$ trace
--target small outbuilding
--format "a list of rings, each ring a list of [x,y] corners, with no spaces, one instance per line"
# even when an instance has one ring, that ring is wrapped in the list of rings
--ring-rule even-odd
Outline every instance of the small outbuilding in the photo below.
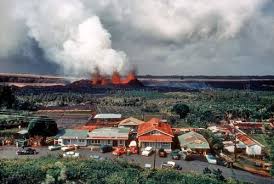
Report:
[[[242,144],[245,145],[246,153],[248,155],[253,156],[257,156],[262,154],[262,149],[263,145],[262,145],[256,141],[252,139],[246,135],[244,134],[239,133],[235,136],[237,137],[237,141]]]
[[[186,133],[182,135],[178,136],[178,139],[180,143],[180,148],[181,146],[182,150],[187,149],[192,149],[190,150],[196,152],[200,154],[204,154],[205,155],[210,149],[209,143],[207,141],[202,135],[196,132],[191,131],[191,132]]]
[[[139,125],[145,122],[143,121],[142,121],[133,117],[129,117],[129,118],[123,120],[117,125],[120,127],[127,127],[131,128],[131,129],[136,131],[137,130]]]

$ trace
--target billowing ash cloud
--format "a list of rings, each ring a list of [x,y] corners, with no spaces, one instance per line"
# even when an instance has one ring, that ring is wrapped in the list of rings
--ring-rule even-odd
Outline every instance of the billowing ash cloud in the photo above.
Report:
[[[13,13],[15,0],[4,0],[0,2],[0,54],[0,58],[4,58],[9,56],[10,55],[15,53],[15,49],[19,47],[21,42],[22,43],[27,40],[26,39],[26,28],[23,23],[17,20]]]
[[[117,1],[113,0],[106,0],[100,3],[84,0],[88,7],[96,7],[96,12],[106,24],[106,27],[111,29],[115,46],[124,49],[134,63],[136,63],[142,73],[159,74],[176,74],[195,75],[199,74],[212,75],[257,75],[274,74],[272,69],[274,65],[273,59],[274,55],[274,34],[273,30],[274,24],[274,1],[270,0],[246,0],[242,1],[234,0],[210,0],[206,1],[190,0],[134,0],[130,1],[124,0]],[[129,30],[122,35],[118,34],[123,30]],[[141,51],[141,54],[135,51]]]
[[[199,74],[212,75],[251,75],[274,74],[274,20],[274,0],[268,0],[163,0],[48,0],[38,1],[32,0],[2,0],[0,4],[0,46],[4,48],[0,51],[0,66],[4,66],[3,61],[18,62],[9,58],[16,52],[16,57],[21,54],[32,62],[38,58],[59,65],[65,74],[85,75],[93,71],[96,66],[105,73],[110,73],[114,70],[125,71],[129,68],[128,57],[131,63],[137,66],[140,73],[145,74],[176,74],[195,75]],[[37,46],[42,50],[41,54],[34,53]],[[28,45],[32,39],[37,45]]]
[[[88,74],[94,71],[96,67],[103,73],[110,74],[114,71],[124,72],[128,66],[126,54],[111,48],[111,35],[102,25],[98,17],[87,11],[80,0],[57,0],[44,0],[42,1],[28,1],[28,3],[21,1],[19,3],[16,10],[16,16],[24,20],[28,30],[28,36],[36,40],[40,48],[44,50],[46,56],[50,60],[60,65],[65,73],[80,75]]]
[[[91,7],[97,6],[97,11],[109,14],[116,19],[117,22],[126,22],[134,26],[140,30],[163,39],[167,39],[177,41],[193,38],[197,39],[206,38],[213,36],[217,38],[229,38],[233,37],[238,33],[248,20],[254,16],[268,0],[246,0],[242,1],[234,0],[210,0],[206,1],[192,0],[131,0],[133,1],[122,0],[118,1],[114,0],[106,0],[100,3],[92,1],[84,0]]]

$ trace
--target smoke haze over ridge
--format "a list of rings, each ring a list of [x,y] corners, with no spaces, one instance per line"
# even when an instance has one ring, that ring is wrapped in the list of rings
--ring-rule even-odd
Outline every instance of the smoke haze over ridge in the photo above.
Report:
[[[130,68],[130,64],[136,65],[141,74],[174,74],[197,75],[201,74],[210,75],[255,75],[274,74],[274,5],[272,0],[247,0],[243,1],[229,0],[211,0],[207,1],[189,0],[153,0],[149,1],[141,0],[104,0],[98,1],[80,0],[62,1],[46,0],[42,1],[28,0],[24,1],[14,0],[9,1],[3,0],[0,4],[1,15],[0,22],[0,44],[1,48],[0,55],[0,71],[51,73],[60,73],[84,76],[93,71],[95,67],[99,67],[103,72],[109,74],[114,70],[125,72]]]

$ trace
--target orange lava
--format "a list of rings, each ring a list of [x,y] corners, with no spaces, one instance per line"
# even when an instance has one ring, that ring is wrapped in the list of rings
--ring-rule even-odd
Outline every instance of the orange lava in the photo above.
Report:
[[[128,84],[132,81],[136,80],[137,79],[134,71],[130,71],[126,76],[125,78],[121,77],[120,73],[116,71],[113,72],[112,76],[104,75],[100,74],[99,70],[95,70],[97,71],[92,75],[92,78],[91,83],[94,85],[111,85],[109,84],[118,85],[124,85]]]

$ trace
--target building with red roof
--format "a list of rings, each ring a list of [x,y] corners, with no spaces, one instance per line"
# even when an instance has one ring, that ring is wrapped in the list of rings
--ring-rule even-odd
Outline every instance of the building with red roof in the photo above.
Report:
[[[147,147],[149,146],[157,149],[162,148],[166,150],[167,151],[171,151],[171,145],[173,141],[173,136],[174,138],[173,132],[171,126],[167,123],[162,122],[161,120],[156,118],[152,118],[152,119],[139,125],[137,136],[139,144],[139,146],[142,150]]]
[[[255,133],[262,133],[263,131],[263,123],[261,122],[249,122],[237,121],[233,121],[232,123],[234,127],[236,127],[241,130],[245,132],[246,133],[252,134]]]
[[[245,134],[241,133],[237,133],[236,136],[237,140],[239,145],[244,145],[246,150],[246,154],[249,155],[255,156],[256,155],[261,155],[262,153],[262,149],[263,145],[251,138]]]

